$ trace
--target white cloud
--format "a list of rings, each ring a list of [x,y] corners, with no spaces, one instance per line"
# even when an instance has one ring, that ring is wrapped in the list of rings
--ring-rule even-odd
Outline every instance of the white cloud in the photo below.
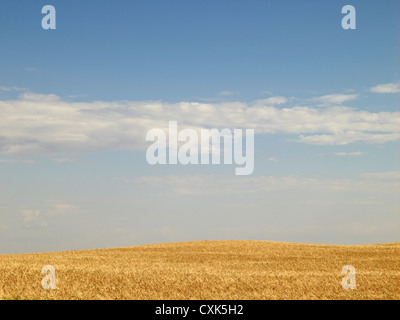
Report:
[[[10,87],[4,86],[0,86],[0,90],[5,91],[24,91],[29,89],[17,87],[14,86]]]
[[[24,216],[24,220],[23,221],[24,223],[28,223],[36,219],[40,215],[40,211],[38,210],[29,210],[23,209],[25,210],[21,210],[22,215]]]
[[[61,214],[74,212],[77,208],[76,206],[71,204],[62,202],[48,201],[48,202],[43,210],[31,209],[27,209],[26,207],[22,207],[20,211],[23,217],[22,223],[24,227],[29,228],[38,228],[38,227],[42,228],[48,226],[47,218],[53,216]]]
[[[68,98],[74,99],[77,98],[87,97],[87,94],[77,94],[75,95],[68,95]]]
[[[209,195],[234,195],[239,197],[256,196],[265,197],[268,193],[277,191],[281,194],[294,191],[303,192],[309,192],[314,195],[312,199],[316,200],[315,193],[325,193],[333,197],[335,193],[343,193],[360,192],[364,194],[375,196],[381,193],[385,194],[398,195],[398,189],[400,186],[400,172],[384,172],[382,173],[365,173],[354,179],[329,179],[288,176],[284,177],[264,176],[247,176],[239,179],[235,176],[215,175],[174,175],[162,176],[122,177],[116,179],[120,181],[150,187],[152,191],[159,190],[165,195],[187,196],[192,195],[200,196]],[[363,197],[368,201],[369,197]]]
[[[38,228],[48,227],[47,223],[43,218],[39,210],[36,210],[22,209],[21,212],[23,219],[22,223],[24,227],[29,228]]]
[[[400,139],[400,133],[397,132],[393,133],[372,133],[356,131],[348,131],[340,133],[332,134],[328,134],[304,135],[300,135],[297,141],[309,144],[320,145],[346,145],[357,142],[367,142],[373,144],[381,144],[398,140]]]
[[[273,92],[266,90],[264,90],[259,93],[262,95],[273,95]]]
[[[320,156],[334,156],[351,157],[355,157],[360,156],[365,154],[365,153],[360,151],[357,151],[353,152],[336,152],[325,154],[320,154]]]
[[[381,84],[371,88],[370,89],[371,92],[384,94],[387,93],[399,93],[400,91],[400,82],[396,83],[393,83]]]
[[[50,216],[59,214],[68,213],[75,211],[77,208],[75,205],[67,203],[59,202],[55,202],[57,203],[53,203],[48,210],[47,209],[46,215]]]
[[[240,93],[236,91],[223,91],[219,93],[219,96],[228,96],[237,95]]]
[[[374,112],[360,111],[345,107],[316,108],[303,106],[296,106],[288,108],[279,108],[269,105],[256,103],[230,102],[201,103],[197,102],[187,102],[169,103],[157,101],[111,101],[75,102],[65,101],[53,94],[47,95],[25,92],[15,100],[0,101],[0,154],[16,155],[67,154],[105,150],[144,150],[149,146],[145,139],[147,131],[153,128],[162,128],[166,130],[170,120],[178,121],[178,129],[189,128],[196,130],[203,128],[255,129],[255,134],[283,134],[294,135],[298,137],[296,141],[313,144],[343,145],[355,142],[380,143],[398,140],[400,136],[400,112]],[[284,97],[271,97],[269,103],[283,103]]]
[[[395,180],[400,181],[400,172],[396,171],[391,171],[393,172],[387,172],[369,173],[365,173],[361,175],[364,179],[383,180]]]
[[[75,162],[75,159],[69,158],[55,158],[51,159],[52,162],[61,163],[71,163]]]
[[[364,154],[365,153],[358,151],[354,152],[337,152],[333,153],[333,155],[340,156],[351,156],[349,157],[360,156]]]
[[[286,103],[288,100],[288,99],[282,96],[275,96],[264,99],[257,100],[256,99],[255,104],[268,106],[272,106]]]
[[[356,99],[358,96],[358,94],[332,94],[330,95],[326,95],[314,98],[312,99],[314,100],[321,103],[322,106],[333,105],[341,105],[342,103]]]

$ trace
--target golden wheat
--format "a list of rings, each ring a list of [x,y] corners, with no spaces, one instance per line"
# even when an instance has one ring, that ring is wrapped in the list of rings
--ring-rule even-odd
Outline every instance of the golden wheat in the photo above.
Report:
[[[400,299],[400,243],[368,245],[321,245],[258,241],[196,241],[192,242],[170,243],[119,248],[30,254],[0,255],[0,299],[212,299],[262,299]],[[56,270],[56,290],[43,290],[41,282],[44,275],[41,271],[44,265],[53,265]],[[343,290],[341,283],[344,276],[341,272],[344,265],[353,265],[356,270],[356,289]]]

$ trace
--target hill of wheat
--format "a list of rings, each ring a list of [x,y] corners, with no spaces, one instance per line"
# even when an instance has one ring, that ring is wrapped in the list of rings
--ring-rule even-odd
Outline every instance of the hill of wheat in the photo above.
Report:
[[[31,254],[0,255],[0,299],[186,299],[352,299],[400,299],[400,243],[394,243],[370,245],[321,245],[258,241],[196,241],[192,242],[171,243],[118,248]],[[43,290],[41,283],[44,276],[41,272],[44,265],[53,265],[56,271],[56,290]],[[342,280],[345,275],[341,273],[344,265],[353,265],[356,271],[356,289],[343,289]]]

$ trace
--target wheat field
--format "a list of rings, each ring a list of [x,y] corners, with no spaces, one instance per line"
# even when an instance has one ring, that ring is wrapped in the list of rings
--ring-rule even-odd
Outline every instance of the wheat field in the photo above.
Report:
[[[323,245],[260,241],[242,241],[202,241],[170,243],[117,248],[47,253],[0,255],[0,299],[93,299],[186,300],[192,299],[211,300],[217,299],[232,300],[255,299],[261,300],[278,299],[400,299],[400,243],[365,245]],[[53,265],[56,271],[56,289],[44,290],[41,283],[44,276],[41,272],[44,265]],[[356,288],[345,290],[342,286],[342,268],[346,265],[353,265],[356,271]]]

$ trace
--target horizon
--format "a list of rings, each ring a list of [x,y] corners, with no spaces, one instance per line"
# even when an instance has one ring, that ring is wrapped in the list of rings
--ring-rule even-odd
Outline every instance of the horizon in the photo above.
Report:
[[[147,246],[167,245],[180,244],[190,243],[209,242],[264,242],[280,244],[307,245],[316,246],[341,247],[356,247],[360,246],[363,247],[368,246],[391,245],[396,245],[400,244],[400,242],[375,243],[359,244],[335,244],[313,243],[294,242],[276,241],[262,240],[240,239],[236,239],[234,240],[200,240],[190,241],[192,240],[175,242],[175,241],[159,243],[152,243],[136,245],[116,247],[94,248],[84,249],[52,251],[36,252],[7,253],[0,253],[0,256],[13,255],[27,255],[61,253],[75,252],[84,251],[84,252],[89,251],[105,250],[124,249],[140,247]]]

